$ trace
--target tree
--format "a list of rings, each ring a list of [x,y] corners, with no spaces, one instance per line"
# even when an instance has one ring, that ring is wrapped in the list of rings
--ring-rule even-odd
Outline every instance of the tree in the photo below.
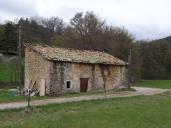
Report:
[[[61,35],[62,35],[64,31],[65,25],[62,19],[61,19],[57,17],[50,17],[52,18],[47,19],[49,18],[42,18],[42,23],[44,26],[52,31],[54,31],[56,34]]]
[[[169,67],[170,67],[171,63],[171,52],[170,54],[171,47],[167,41],[161,40],[155,40],[157,41],[153,41],[146,43],[141,44],[141,48],[142,64],[142,74],[143,78],[150,79],[170,79],[171,77],[171,71]]]
[[[0,25],[0,50],[3,51],[4,49],[4,25]]]
[[[92,49],[96,50],[97,48],[95,41],[99,41],[98,38],[102,32],[102,28],[104,25],[104,21],[102,21],[96,16],[91,12],[87,12],[85,16],[83,16],[83,13],[78,13],[71,19],[70,24],[66,29],[64,36],[66,37],[65,44],[64,46],[68,47],[72,47],[82,49]]]
[[[11,22],[7,22],[4,27],[4,36],[3,41],[4,45],[3,49],[8,53],[10,51],[16,51],[17,49],[17,45],[18,37],[17,32],[16,25],[15,25]]]
[[[134,39],[128,31],[123,28],[113,27],[115,26],[109,26],[105,24],[105,21],[99,18],[92,12],[87,12],[84,16],[83,13],[78,13],[71,19],[70,24],[66,29],[64,35],[65,40],[62,46],[67,47],[69,47],[81,49],[95,50],[104,51],[116,56],[127,61],[129,50],[132,46],[133,40]]]
[[[22,31],[21,29],[22,33],[22,42],[26,43],[24,42],[40,43],[48,43],[50,46],[50,40],[53,36],[53,32],[52,32],[46,28],[38,24],[35,20],[31,20],[27,18],[25,19],[21,18],[19,21],[19,23],[21,27]]]
[[[64,31],[65,27],[65,23],[64,23],[63,19],[62,19],[58,17],[53,17],[47,18],[36,16],[30,18],[31,21],[35,21],[37,24],[42,26],[46,28],[52,32],[56,33],[54,34],[62,35]]]

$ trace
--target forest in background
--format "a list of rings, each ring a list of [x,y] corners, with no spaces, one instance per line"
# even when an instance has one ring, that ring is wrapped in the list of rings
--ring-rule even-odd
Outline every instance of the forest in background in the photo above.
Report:
[[[21,33],[22,43],[37,43],[45,45],[45,44],[49,45],[53,47],[60,47],[80,49],[94,50],[103,51],[126,61],[128,61],[128,57],[130,49],[132,50],[132,57],[131,72],[133,81],[140,79],[171,79],[171,37],[166,38],[164,39],[148,41],[143,40],[139,41],[135,40],[134,36],[127,30],[123,27],[119,27],[112,25],[107,25],[104,19],[98,17],[92,12],[88,12],[84,13],[78,13],[74,15],[71,19],[69,23],[65,23],[62,18],[56,17],[47,18],[36,16],[28,18],[21,18],[18,20],[13,21],[9,21],[0,24],[0,52],[7,54],[17,54],[19,25],[21,29]]]

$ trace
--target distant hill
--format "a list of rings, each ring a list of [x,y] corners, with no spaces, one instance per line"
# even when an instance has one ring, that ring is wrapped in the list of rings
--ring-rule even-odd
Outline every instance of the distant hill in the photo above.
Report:
[[[171,44],[171,36],[169,36],[167,37],[159,40],[164,40]]]

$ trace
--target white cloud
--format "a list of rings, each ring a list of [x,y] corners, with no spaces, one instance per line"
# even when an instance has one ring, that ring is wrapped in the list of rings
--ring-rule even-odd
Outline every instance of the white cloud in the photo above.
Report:
[[[54,16],[58,16],[63,18],[67,23],[71,17],[73,17],[76,12],[87,11],[93,11],[101,17],[105,18],[108,24],[118,25],[119,26],[123,26],[131,32],[139,39],[152,39],[159,38],[171,35],[171,25],[170,23],[171,19],[170,15],[171,15],[171,0],[62,0],[64,1],[58,0],[24,0],[25,4],[22,0],[1,0],[0,3],[4,3],[3,8],[0,8],[0,13],[1,17],[11,18],[12,17],[26,16],[35,15],[35,14],[47,17]],[[9,4],[13,4],[16,3],[15,7]],[[12,9],[8,7],[14,7]],[[5,3],[4,1],[9,1]]]

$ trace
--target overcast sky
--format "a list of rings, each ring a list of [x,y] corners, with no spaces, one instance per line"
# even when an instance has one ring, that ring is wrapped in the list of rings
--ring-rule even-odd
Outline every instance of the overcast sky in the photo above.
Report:
[[[0,16],[1,22],[5,20],[18,18],[22,16],[23,17],[28,17],[36,15],[45,16],[43,17],[57,16],[63,18],[65,22],[69,22],[69,19],[74,16],[76,12],[80,12],[93,11],[100,17],[104,18],[109,25],[123,26],[127,29],[138,39],[155,39],[165,37],[171,35],[171,0],[0,0]]]

